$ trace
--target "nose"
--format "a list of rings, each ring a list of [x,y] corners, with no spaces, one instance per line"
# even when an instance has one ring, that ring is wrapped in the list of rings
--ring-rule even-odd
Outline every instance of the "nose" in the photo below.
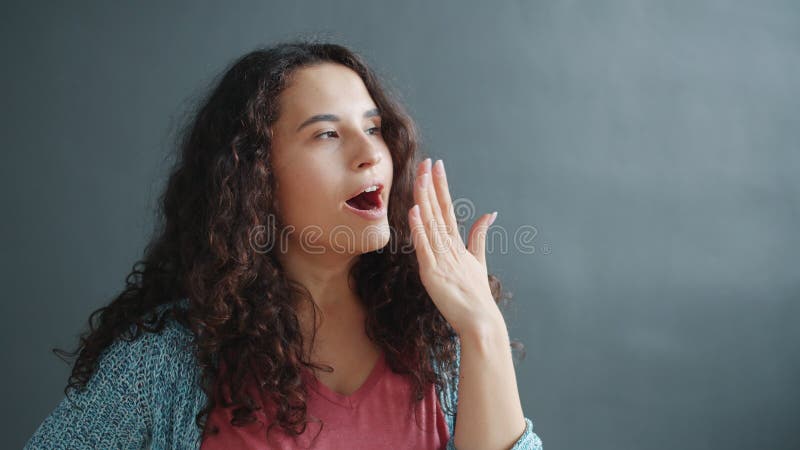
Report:
[[[371,167],[377,165],[382,159],[380,148],[373,143],[365,139],[364,139],[359,143],[359,147],[353,163],[355,169],[362,169]]]
[[[366,156],[358,161],[357,168],[361,169],[373,166],[378,164],[382,158],[379,153],[375,150],[370,150]]]

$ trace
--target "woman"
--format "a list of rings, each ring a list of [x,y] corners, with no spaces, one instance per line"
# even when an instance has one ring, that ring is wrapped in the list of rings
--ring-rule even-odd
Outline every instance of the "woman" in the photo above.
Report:
[[[496,216],[485,214],[472,226],[466,247],[460,238],[442,162],[419,161],[414,124],[358,55],[339,45],[295,41],[248,53],[233,64],[207,97],[184,132],[179,155],[160,204],[163,221],[158,235],[128,278],[126,288],[114,301],[90,315],[88,332],[82,336],[64,399],[39,427],[26,448],[371,448],[539,449],[542,444],[521,408],[506,328],[497,305],[502,287],[485,267],[485,231]]]

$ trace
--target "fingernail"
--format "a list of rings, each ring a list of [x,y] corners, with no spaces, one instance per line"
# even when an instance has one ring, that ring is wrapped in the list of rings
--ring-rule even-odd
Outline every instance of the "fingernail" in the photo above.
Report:
[[[422,188],[426,188],[428,184],[428,179],[429,173],[427,172],[425,172],[420,175],[420,187]]]
[[[434,170],[437,174],[441,175],[444,174],[444,168],[442,160],[437,160],[435,164],[434,165]]]
[[[428,157],[425,161],[425,166],[428,172],[429,171],[431,170],[431,159],[429,158]]]
[[[496,210],[492,215],[490,219],[489,220],[487,227],[492,225],[496,218],[498,213]]]

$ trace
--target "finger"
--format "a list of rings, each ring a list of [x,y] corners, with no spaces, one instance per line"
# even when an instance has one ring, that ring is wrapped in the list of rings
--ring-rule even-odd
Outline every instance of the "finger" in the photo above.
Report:
[[[426,160],[423,160],[418,163],[416,169],[416,177],[420,177],[418,176],[425,172],[424,171],[425,166],[427,158],[426,159]]]
[[[427,190],[428,200],[431,210],[433,221],[431,225],[431,240],[434,244],[434,249],[441,251],[451,250],[454,243],[446,228],[446,224],[442,216],[436,186],[433,179],[433,174],[431,168],[431,161],[428,159],[425,166],[428,177],[428,183]]]
[[[420,217],[419,206],[416,205],[409,210],[409,224],[411,229],[412,239],[419,264],[420,270],[427,270],[436,262],[430,248],[427,236],[425,236],[425,229]]]
[[[442,160],[438,160],[434,165],[432,171],[434,175],[433,177],[442,216],[448,232],[453,239],[461,240],[461,236],[458,232],[458,225],[451,198],[443,162]]]
[[[487,214],[481,217],[481,219],[475,222],[471,228],[468,240],[468,249],[481,263],[486,268],[485,246],[488,227],[493,223],[497,215],[497,211],[492,214]]]
[[[437,247],[432,239],[433,233],[433,216],[427,190],[429,189],[430,181],[430,174],[425,171],[425,162],[422,163],[421,170],[415,183],[414,195],[415,199],[415,203],[419,206],[420,218],[423,224],[426,238],[435,256]]]

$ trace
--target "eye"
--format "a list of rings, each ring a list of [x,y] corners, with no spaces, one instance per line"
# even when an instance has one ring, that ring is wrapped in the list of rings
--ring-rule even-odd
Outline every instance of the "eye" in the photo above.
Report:
[[[373,127],[369,129],[366,131],[370,134],[378,134],[381,132],[381,128],[379,127]],[[375,132],[373,133],[369,133],[374,130]]]
[[[324,136],[328,136],[332,133],[334,134],[337,132],[333,131],[326,131],[315,136],[315,138],[319,139],[323,137]],[[332,137],[334,136],[329,136]]]

